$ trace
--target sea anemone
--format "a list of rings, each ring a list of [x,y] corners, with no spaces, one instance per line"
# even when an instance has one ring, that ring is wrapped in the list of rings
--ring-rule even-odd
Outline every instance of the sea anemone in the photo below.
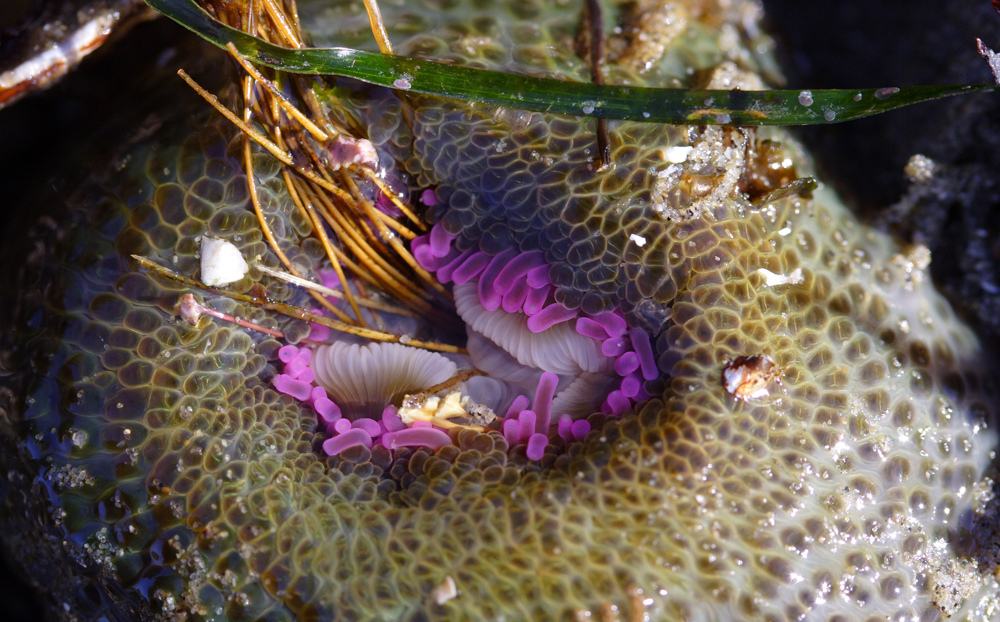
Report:
[[[379,418],[389,404],[398,405],[406,394],[417,392],[444,382],[456,374],[456,364],[439,354],[394,343],[372,343],[365,345],[336,342],[318,347],[311,363],[317,385],[324,388],[346,417],[352,421],[364,417]]]
[[[313,406],[321,420],[321,431],[329,435],[322,448],[327,454],[336,455],[351,447],[361,445],[370,448],[377,440],[388,448],[417,445],[438,448],[451,442],[447,433],[425,421],[415,421],[410,428],[398,414],[398,408],[409,394],[418,394],[428,388],[443,383],[455,375],[456,363],[439,354],[398,344],[378,342],[362,345],[341,340],[317,347],[315,351],[290,345],[280,349],[278,358],[285,363],[284,372],[271,381],[278,390]]]

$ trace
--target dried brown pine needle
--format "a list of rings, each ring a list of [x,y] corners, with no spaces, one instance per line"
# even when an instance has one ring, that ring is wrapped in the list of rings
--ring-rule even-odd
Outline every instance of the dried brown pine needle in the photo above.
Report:
[[[406,204],[399,199],[399,198],[377,174],[368,167],[360,166],[355,166],[352,168],[358,170],[375,184],[393,203],[400,211],[422,231],[426,231],[427,228],[423,221],[413,213]]]
[[[277,303],[250,295],[224,289],[211,287],[201,282],[179,274],[147,258],[132,254],[132,258],[139,262],[141,266],[165,278],[193,287],[214,292],[237,301],[249,304],[261,309],[276,312],[296,319],[321,325],[337,331],[373,340],[402,344],[435,351],[467,354],[466,350],[453,345],[412,339],[406,335],[397,335],[355,326],[334,320],[299,307],[282,303]]]
[[[242,67],[273,96],[278,104],[293,118],[320,142],[326,142],[330,137],[282,95],[275,85],[258,71],[249,61],[239,53],[234,44],[231,42],[227,44],[227,49]]]
[[[280,73],[270,80],[230,44],[229,52],[248,74],[244,81],[244,114],[242,120],[183,72],[179,74],[200,95],[244,133],[244,152],[252,202],[266,240],[293,278],[301,278],[274,238],[256,192],[249,140],[253,140],[284,164],[282,175],[296,209],[310,223],[344,289],[343,298],[347,299],[357,320],[353,320],[312,287],[309,294],[344,323],[365,323],[361,306],[388,312],[406,312],[396,307],[368,301],[352,292],[348,272],[355,278],[354,287],[363,293],[365,283],[390,295],[425,317],[436,312],[427,291],[431,287],[449,299],[448,291],[417,264],[402,240],[413,240],[419,233],[377,208],[348,172],[375,185],[421,233],[428,230],[424,223],[372,168],[360,164],[341,169],[337,177],[316,143],[326,146],[332,136],[358,134],[338,125],[352,122],[351,116],[336,122],[327,115],[317,98],[311,82],[293,77],[298,96],[309,114],[304,114],[282,90]],[[249,10],[234,13],[222,8],[229,22],[235,16],[244,30],[258,32],[263,39],[282,45],[301,47],[295,1],[249,0]],[[384,53],[393,53],[376,0],[365,0],[374,35]],[[250,124],[254,114],[264,131]],[[254,98],[253,81],[261,85]],[[373,322],[382,323],[376,314],[372,313]],[[282,125],[284,119],[291,121],[291,125]]]
[[[389,39],[380,10],[378,5],[377,0],[364,0],[366,11],[368,15],[371,28],[380,50],[384,54],[394,55],[394,53],[391,42]]]
[[[278,244],[268,223],[260,203],[256,185],[256,178],[254,172],[252,156],[248,136],[245,132],[243,138],[244,157],[248,190],[254,210],[263,234],[271,248],[290,272],[296,276],[300,276],[286,255]],[[310,291],[311,296],[321,305],[343,321],[350,322],[350,318],[322,296]],[[244,97],[248,97],[250,90],[250,81],[248,77],[244,83]],[[245,109],[244,113],[245,117],[249,118],[249,110]]]
[[[282,9],[275,5],[274,0],[260,0],[263,4],[276,29],[283,39],[283,41],[274,41],[277,43],[291,47],[297,48],[302,47],[302,42],[300,37],[297,32],[297,28],[292,24]]]
[[[379,233],[396,251],[418,276],[444,296],[450,298],[450,292],[428,272],[420,266],[406,248],[401,243],[398,236],[391,233],[374,212],[377,211],[371,201],[364,200],[361,205],[366,211],[369,218],[379,229]],[[346,172],[342,172],[345,182],[350,186],[354,184]]]
[[[294,162],[291,156],[279,148],[260,132],[247,123],[241,120],[233,113],[219,102],[217,97],[208,92],[202,87],[181,68],[177,74],[205,100],[224,116],[243,131],[249,137],[266,149],[280,161],[288,166],[294,166]]]
[[[268,275],[307,289],[311,289],[322,295],[347,300],[347,290],[343,291],[329,288],[302,277],[266,266],[258,260],[251,265]],[[410,310],[369,299],[363,294],[356,298],[358,305],[368,308],[408,317],[416,317]]]
[[[360,235],[356,227],[352,225],[342,213],[327,202],[319,212],[338,235],[340,239],[354,254],[364,268],[371,271],[383,284],[372,283],[390,293],[422,313],[430,313],[431,306],[421,298],[422,292],[386,260],[385,256],[375,251]],[[313,194],[322,204],[326,198],[321,195]],[[306,187],[304,191],[309,194],[310,189]]]
[[[341,251],[330,243],[323,224],[316,216],[316,211],[312,204],[306,204],[296,189],[296,185],[286,169],[283,174],[287,189],[293,201],[306,219],[311,222],[314,229],[324,242],[324,248],[335,272],[341,283],[347,282],[343,267],[348,261]],[[345,287],[345,296],[355,314],[361,321],[360,310],[354,296],[349,287]]]

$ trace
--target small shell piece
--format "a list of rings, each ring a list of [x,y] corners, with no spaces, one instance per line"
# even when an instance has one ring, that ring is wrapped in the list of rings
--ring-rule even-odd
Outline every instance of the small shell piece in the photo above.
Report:
[[[722,373],[722,383],[726,391],[738,399],[747,400],[761,399],[769,394],[768,384],[778,376],[779,369],[771,358],[765,355],[750,355],[736,358],[725,366]]]
[[[238,281],[245,276],[249,268],[237,247],[227,241],[206,236],[201,239],[201,278],[205,284],[213,287]]]
[[[442,605],[458,596],[457,586],[453,578],[450,575],[445,577],[444,581],[435,587],[432,593],[434,600],[438,605]]]

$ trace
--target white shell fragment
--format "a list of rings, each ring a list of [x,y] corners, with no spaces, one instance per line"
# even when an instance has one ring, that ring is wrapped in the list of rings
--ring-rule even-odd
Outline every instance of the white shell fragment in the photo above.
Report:
[[[774,273],[764,268],[761,268],[756,271],[764,278],[764,285],[770,287],[788,284],[797,284],[804,281],[803,273],[800,267],[796,269],[786,276]]]
[[[433,598],[438,605],[442,605],[447,602],[457,597],[457,587],[453,578],[449,575],[445,577],[443,582],[435,587],[433,591]]]
[[[208,286],[218,286],[238,281],[244,277],[248,271],[249,267],[239,251],[233,244],[217,238],[203,237],[201,241],[201,279]]]

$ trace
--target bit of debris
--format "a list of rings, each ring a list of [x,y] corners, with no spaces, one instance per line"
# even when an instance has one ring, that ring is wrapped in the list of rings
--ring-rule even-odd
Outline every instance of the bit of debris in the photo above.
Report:
[[[331,170],[335,170],[352,165],[359,165],[367,167],[373,170],[377,170],[379,163],[379,156],[373,144],[368,139],[358,139],[341,134],[337,136],[328,144],[326,153],[328,164]]]
[[[678,164],[684,163],[687,159],[690,153],[695,148],[692,146],[672,146],[662,151],[663,159],[671,163]]]
[[[197,302],[192,294],[185,294],[180,300],[178,307],[179,314],[183,320],[192,326],[196,327],[203,313],[203,306]]]
[[[760,268],[756,272],[764,278],[764,285],[769,287],[788,284],[794,285],[803,282],[804,278],[801,268],[797,268],[787,276],[774,273],[764,268]]]
[[[722,382],[726,391],[738,399],[746,400],[759,399],[769,395],[768,385],[772,380],[776,380],[780,370],[770,357],[763,355],[751,355],[737,358],[726,365],[723,370],[722,377]]]
[[[448,394],[444,399],[437,396],[407,395],[404,399],[398,413],[405,424],[411,425],[416,421],[428,421],[432,418],[447,419],[463,416],[467,414],[462,404],[462,397],[459,390]]]
[[[904,173],[911,183],[927,183],[933,179],[939,168],[937,164],[930,158],[921,154],[916,154],[911,156],[904,168]]]
[[[182,319],[190,325],[197,327],[202,316],[206,315],[247,328],[265,333],[278,338],[286,338],[284,333],[216,310],[205,306],[198,302],[192,294],[188,293],[183,295],[177,305],[178,312]]]
[[[455,391],[448,394],[443,398],[425,393],[406,395],[397,413],[404,423],[410,426],[417,421],[426,421],[438,426],[448,428],[457,426],[475,428],[482,428],[495,420],[496,416],[492,410],[472,402],[468,396],[463,397],[460,391]]]
[[[432,593],[433,598],[438,605],[442,605],[447,602],[457,597],[457,587],[453,578],[449,575],[445,577],[444,581],[435,587]]]
[[[207,285],[212,287],[235,282],[243,278],[250,269],[237,247],[225,240],[206,236],[201,239],[201,273],[202,281]]]
[[[978,38],[976,40],[978,48],[979,54],[988,62],[995,81],[1000,85],[1000,55],[984,44],[982,40]]]

